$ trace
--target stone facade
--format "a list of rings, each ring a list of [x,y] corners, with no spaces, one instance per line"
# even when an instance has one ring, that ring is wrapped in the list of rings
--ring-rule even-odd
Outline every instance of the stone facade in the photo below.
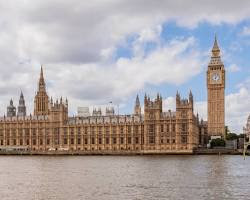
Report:
[[[208,135],[211,136],[221,136],[223,139],[225,136],[225,69],[220,57],[220,50],[217,41],[216,36],[215,38],[214,45],[212,49],[212,54],[210,62],[208,66],[207,75],[207,85],[208,105],[207,103],[208,109]]]
[[[133,152],[142,153],[192,153],[199,145],[206,146],[208,139],[210,133],[224,135],[224,96],[225,74],[224,68],[219,57],[219,51],[216,39],[212,52],[213,53],[207,74],[208,76],[208,122],[199,119],[199,116],[194,114],[194,104],[193,95],[191,90],[187,99],[182,99],[180,95],[177,91],[176,98],[176,111],[163,111],[163,104],[161,95],[157,94],[156,98],[152,99],[145,94],[144,101],[144,112],[142,112],[138,95],[135,102],[134,113],[130,115],[123,115],[115,114],[114,108],[110,107],[106,109],[106,113],[102,113],[101,109],[94,108],[91,116],[78,116],[72,117],[68,116],[68,100],[61,97],[59,101],[48,97],[42,67],[38,84],[38,90],[36,93],[34,101],[34,114],[26,117],[26,109],[23,94],[20,97],[18,111],[17,115],[12,99],[6,116],[0,118],[0,150],[13,149],[23,150],[33,152],[73,152],[109,154],[116,153],[129,153]],[[213,74],[217,74],[220,80],[215,79]]]
[[[148,96],[145,95],[144,102],[144,114],[142,114],[138,95],[135,104],[134,114],[128,115],[115,115],[113,108],[107,108],[104,116],[100,110],[94,109],[92,116],[84,117],[68,117],[68,101],[61,99],[54,102],[52,98],[49,100],[46,90],[42,67],[38,87],[38,91],[35,96],[34,115],[27,116],[25,115],[13,115],[6,117],[0,117],[0,149],[8,149],[12,148],[43,152],[50,151],[73,151],[109,153],[116,152],[129,152],[133,151],[140,152],[173,152],[192,152],[194,148],[198,146],[199,136],[198,124],[199,124],[197,117],[193,113],[193,96],[190,91],[189,99],[181,99],[178,92],[176,96],[176,112],[169,111],[165,112],[162,109],[162,97],[158,94],[155,100],[151,100]]]

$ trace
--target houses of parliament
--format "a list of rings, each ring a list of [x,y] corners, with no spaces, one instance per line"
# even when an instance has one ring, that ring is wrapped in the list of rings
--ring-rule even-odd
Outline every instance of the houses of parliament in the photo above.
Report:
[[[134,112],[130,115],[123,115],[115,114],[113,109],[107,108],[104,115],[100,111],[94,110],[92,115],[83,117],[79,116],[72,117],[68,115],[68,99],[54,100],[48,96],[42,66],[41,69],[37,92],[34,98],[34,111],[33,115],[26,115],[25,97],[21,91],[19,103],[17,110],[12,100],[7,108],[7,116],[0,117],[0,151],[10,151],[12,150],[33,153],[45,154],[49,152],[58,153],[62,152],[73,154],[103,154],[136,153],[140,154],[163,153],[193,153],[194,149],[207,144],[208,140],[211,136],[219,136],[224,137],[225,115],[224,107],[225,73],[224,66],[220,57],[220,51],[216,37],[215,39],[210,60],[207,70],[208,117],[208,121],[200,120],[198,114],[194,114],[194,100],[192,92],[190,91],[187,98],[183,99],[179,93],[176,94],[176,111],[163,111],[161,94],[157,94],[156,98],[152,99],[145,93],[144,102],[144,112],[142,112],[139,97],[137,96],[135,101]]]

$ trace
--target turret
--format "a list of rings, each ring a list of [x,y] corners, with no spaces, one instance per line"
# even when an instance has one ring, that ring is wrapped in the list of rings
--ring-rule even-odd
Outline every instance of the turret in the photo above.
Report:
[[[141,113],[141,108],[138,94],[137,94],[135,103],[134,112],[135,115],[140,115]]]
[[[180,95],[178,91],[177,90],[176,97],[176,105],[179,105],[180,103]]]
[[[193,95],[190,89],[189,98],[189,102],[192,107],[193,110]]]
[[[24,97],[22,91],[21,92],[19,102],[18,111],[17,116],[21,117],[22,116],[26,116],[26,109]]]
[[[7,108],[7,117],[12,117],[16,116],[16,108],[13,103],[13,101],[11,98],[10,103],[10,104]]]
[[[43,69],[41,65],[41,67],[40,76],[38,86],[38,90],[35,97],[34,104],[34,115],[48,115],[49,111],[48,107],[49,102],[49,98],[46,92],[46,87],[43,75]]]

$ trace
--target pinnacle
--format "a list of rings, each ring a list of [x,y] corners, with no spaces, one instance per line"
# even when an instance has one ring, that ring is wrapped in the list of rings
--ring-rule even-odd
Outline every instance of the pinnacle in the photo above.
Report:
[[[218,57],[220,53],[220,49],[217,41],[217,37],[215,34],[214,44],[212,50],[212,55],[216,57]]]

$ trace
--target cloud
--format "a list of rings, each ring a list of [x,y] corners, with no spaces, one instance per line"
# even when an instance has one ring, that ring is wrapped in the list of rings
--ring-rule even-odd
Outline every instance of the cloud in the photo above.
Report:
[[[188,0],[184,1],[177,0],[173,1],[145,1],[139,0],[132,3],[120,0],[97,1],[99,0],[85,1],[76,0],[70,1],[59,1],[39,0],[35,1],[21,0],[14,1],[0,1],[0,67],[1,71],[0,78],[0,88],[1,98],[0,103],[1,113],[4,113],[8,102],[12,96],[17,104],[19,89],[23,90],[30,113],[33,109],[33,101],[39,74],[40,64],[44,64],[44,71],[49,94],[53,96],[68,96],[72,114],[78,105],[84,105],[103,104],[111,100],[124,103],[129,96],[149,85],[157,86],[163,83],[181,85],[201,72],[202,58],[196,45],[197,41],[192,37],[171,40],[167,43],[161,41],[162,24],[173,21],[179,26],[191,29],[197,27],[202,21],[215,25],[225,23],[236,24],[250,17],[250,2],[244,0],[240,3],[232,0],[222,1],[209,0],[200,2]],[[114,59],[118,46],[127,44],[127,38],[136,37],[132,44],[132,56],[128,58],[122,58]],[[156,47],[149,52],[145,52],[145,45],[152,41]]]
[[[244,26],[241,32],[241,35],[246,36],[250,36],[250,27]]]
[[[61,69],[60,64],[47,65],[46,70],[48,75],[49,93],[58,96],[63,95],[62,92],[70,96],[70,101],[76,102],[78,103],[73,103],[73,110],[77,110],[75,106],[82,100],[82,104],[104,104],[111,100],[116,103],[125,101],[132,95],[141,90],[147,85],[158,85],[164,83],[168,83],[178,85],[183,83],[192,77],[198,74],[201,70],[201,63],[198,51],[195,51],[195,47],[196,43],[194,37],[182,39],[175,39],[164,45],[157,46],[156,49],[146,54],[141,47],[141,54],[136,53],[130,58],[120,58],[115,62],[105,66],[103,63],[83,64],[79,65],[65,64]],[[187,59],[190,64],[184,68]],[[137,42],[133,43],[138,46]]]
[[[228,71],[233,73],[234,72],[238,72],[242,69],[237,65],[235,64],[231,64],[227,69]]]

